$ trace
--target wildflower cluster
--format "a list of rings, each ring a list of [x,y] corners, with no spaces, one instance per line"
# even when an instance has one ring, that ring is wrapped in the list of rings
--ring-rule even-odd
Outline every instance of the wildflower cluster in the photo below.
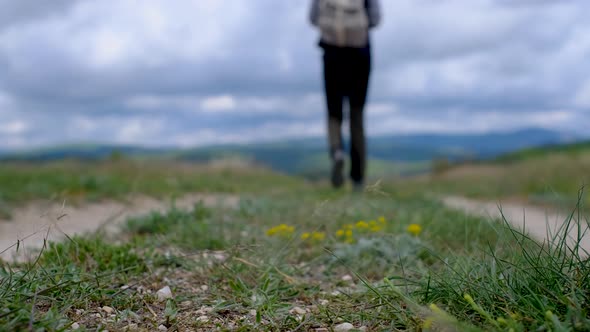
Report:
[[[266,235],[269,236],[289,237],[294,233],[295,229],[293,226],[291,226],[284,224],[280,224],[280,225],[273,227],[268,230],[267,229]]]
[[[322,232],[315,232],[316,231],[309,233],[310,232],[306,232],[301,235],[301,239],[305,241],[309,240],[315,242],[320,242],[324,240],[326,235]]]
[[[374,220],[367,221],[361,220],[354,224],[348,224],[344,225],[341,229],[337,230],[336,237],[342,240],[346,243],[354,243],[354,234],[357,233],[363,234],[370,233],[377,233],[383,230],[386,224],[386,221],[384,217],[379,217],[376,221]]]

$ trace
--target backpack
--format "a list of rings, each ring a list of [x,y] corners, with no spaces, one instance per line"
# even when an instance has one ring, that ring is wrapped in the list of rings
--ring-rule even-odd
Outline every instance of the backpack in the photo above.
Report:
[[[324,43],[334,46],[341,47],[349,47],[362,48],[368,45],[369,20],[366,5],[366,0],[319,0],[318,23],[321,33],[321,38]]]

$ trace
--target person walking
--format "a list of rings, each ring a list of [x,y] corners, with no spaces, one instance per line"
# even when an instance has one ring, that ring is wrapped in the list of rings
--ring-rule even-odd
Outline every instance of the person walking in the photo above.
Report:
[[[363,113],[366,100],[371,66],[371,48],[369,34],[369,30],[377,26],[381,20],[380,4],[378,0],[312,0],[310,15],[310,22],[319,29],[321,35],[319,45],[323,50],[323,72],[325,93],[328,117],[327,122],[329,151],[332,164],[331,175],[332,185],[336,188],[342,187],[344,180],[343,173],[345,156],[341,130],[343,119],[343,111],[344,99],[348,100],[350,129],[350,176],[355,190],[362,190],[364,183],[366,164],[366,142],[364,130],[364,118]]]

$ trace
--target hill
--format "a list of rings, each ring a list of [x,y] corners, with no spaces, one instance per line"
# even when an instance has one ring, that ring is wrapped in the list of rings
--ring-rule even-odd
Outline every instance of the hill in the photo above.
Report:
[[[65,159],[96,160],[125,157],[130,158],[149,158],[195,162],[206,162],[218,159],[237,158],[264,165],[278,171],[290,174],[301,174],[313,177],[323,174],[329,162],[326,153],[327,148],[324,138],[309,138],[268,143],[221,145],[186,149],[174,148],[156,148],[94,144],[65,145],[61,146],[0,154],[0,161],[52,161]],[[384,171],[403,175],[427,171],[432,160],[441,158],[456,161],[493,158],[516,149],[560,143],[568,139],[562,133],[541,129],[527,129],[518,131],[463,135],[424,134],[370,137],[368,141],[369,147],[369,156],[378,176]]]
[[[478,198],[492,199],[505,198],[539,204],[559,205],[569,210],[573,208],[578,200],[579,190],[590,183],[590,141],[565,144],[555,144],[532,148],[523,149],[502,155],[490,160],[451,166],[430,177],[424,177],[407,181],[404,185],[415,190],[427,190],[447,194],[453,194]],[[582,203],[590,202],[587,195],[583,198]]]

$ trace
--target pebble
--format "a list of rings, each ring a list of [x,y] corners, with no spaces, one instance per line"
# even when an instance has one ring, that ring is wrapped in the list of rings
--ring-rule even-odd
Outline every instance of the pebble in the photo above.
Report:
[[[71,326],[72,331],[73,330],[76,330],[80,328],[80,325],[78,323],[74,322]]]
[[[319,301],[319,304],[323,306],[327,306],[329,303],[329,301],[325,299],[323,299]]]
[[[196,319],[198,321],[196,322],[207,323],[209,321],[209,317],[207,316],[201,316]]]
[[[76,315],[82,315],[84,313],[84,309],[76,309]]]
[[[114,309],[108,306],[104,306],[103,305],[102,310],[108,314],[110,314],[114,313]]]
[[[352,276],[348,275],[343,275],[345,276],[342,276],[341,280],[344,281],[348,282],[353,280]]]
[[[203,285],[199,288],[203,291],[207,291],[208,290],[208,286],[207,285]]]
[[[294,307],[294,308],[290,310],[290,312],[291,314],[304,315],[307,313],[306,310],[303,309],[299,307]]]
[[[172,294],[172,292],[169,286],[166,286],[161,289],[157,291],[157,297],[160,302],[164,301],[173,297]]]
[[[163,325],[159,325],[158,330],[161,331],[167,331],[168,329],[167,327]]]
[[[348,323],[343,323],[338,325],[337,324],[334,328],[334,331],[337,332],[346,332],[351,330],[355,328],[354,327],[352,324]]]
[[[257,315],[257,311],[253,309],[252,310],[251,309],[249,313],[250,315],[255,317]]]
[[[125,330],[128,331],[134,331],[138,329],[138,324],[133,323],[126,326]]]
[[[181,302],[181,306],[184,307],[188,307],[192,305],[192,301],[188,300],[186,301]]]
[[[317,328],[316,327],[315,332],[329,332],[329,329],[327,328]]]
[[[203,306],[196,311],[196,314],[198,314],[202,316],[213,311],[213,308],[211,307]]]

